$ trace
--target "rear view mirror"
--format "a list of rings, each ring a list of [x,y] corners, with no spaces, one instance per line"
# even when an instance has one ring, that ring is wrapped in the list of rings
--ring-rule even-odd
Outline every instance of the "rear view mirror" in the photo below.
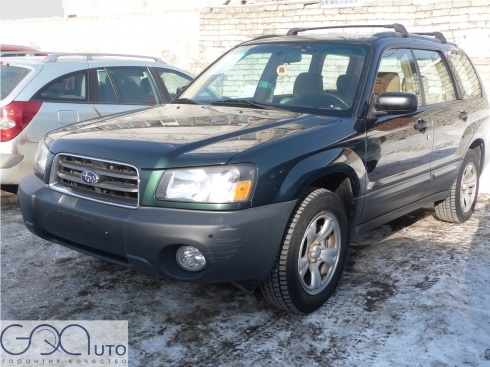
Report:
[[[289,50],[286,52],[282,52],[278,53],[278,57],[279,56],[281,61],[281,65],[294,63],[301,62],[302,58],[302,52],[299,50]]]

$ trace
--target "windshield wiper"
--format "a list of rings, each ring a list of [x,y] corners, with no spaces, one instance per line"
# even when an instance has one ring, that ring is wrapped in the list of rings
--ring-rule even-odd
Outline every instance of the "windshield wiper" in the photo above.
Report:
[[[228,99],[224,100],[221,100],[211,103],[213,105],[217,105],[243,107],[249,107],[258,108],[262,109],[271,108],[271,107],[265,104],[258,103],[243,99]]]
[[[173,104],[198,104],[197,102],[191,99],[187,98],[178,98],[176,99],[171,101],[170,103]]]

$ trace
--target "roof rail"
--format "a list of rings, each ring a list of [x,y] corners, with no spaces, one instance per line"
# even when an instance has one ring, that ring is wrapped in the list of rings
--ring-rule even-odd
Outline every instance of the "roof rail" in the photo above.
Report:
[[[20,56],[18,57],[27,56],[45,56],[49,54],[49,52],[35,51],[2,51],[0,54],[1,57],[9,57]]]
[[[292,28],[287,32],[287,36],[296,35],[301,32],[312,30],[330,29],[343,28],[391,28],[400,33],[404,37],[409,37],[409,33],[403,25],[398,23],[382,25],[353,25],[331,26],[318,27],[304,28]]]
[[[264,35],[258,36],[250,40],[249,40],[245,42],[254,41],[267,38],[278,37],[278,35],[274,34],[270,34],[268,35]]]
[[[440,32],[428,32],[426,33],[413,33],[416,35],[431,36],[435,37],[435,38],[440,40],[442,43],[446,44],[447,42],[447,40],[445,36]]]
[[[149,56],[135,55],[121,54],[99,53],[53,53],[44,58],[43,61],[45,63],[57,61],[60,57],[69,56],[81,56],[85,60],[93,60],[93,57],[118,57],[131,58],[150,59],[156,62],[165,63],[162,59],[155,57]]]

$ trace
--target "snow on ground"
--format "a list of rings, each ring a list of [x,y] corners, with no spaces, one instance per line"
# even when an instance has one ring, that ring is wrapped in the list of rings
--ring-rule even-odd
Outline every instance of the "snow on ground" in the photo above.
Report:
[[[31,234],[24,228],[15,196],[2,192],[1,320],[97,320],[108,319],[129,320],[130,366],[231,366],[235,367],[288,366],[428,366],[433,367],[490,366],[490,195],[481,195],[475,215],[463,225],[441,223],[433,218],[433,208],[426,207],[361,236],[350,248],[346,268],[337,291],[321,309],[307,316],[289,314],[270,307],[259,293],[250,294],[226,284],[216,285],[186,284],[124,269],[44,241]]]
[[[490,164],[489,163],[483,172],[480,180],[480,192],[483,193],[490,193]]]

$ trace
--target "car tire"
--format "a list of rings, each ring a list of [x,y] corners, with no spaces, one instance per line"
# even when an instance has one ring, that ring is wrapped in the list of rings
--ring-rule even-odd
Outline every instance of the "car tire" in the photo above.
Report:
[[[282,245],[270,276],[261,284],[261,290],[265,298],[274,306],[297,313],[309,313],[314,311],[324,304],[334,291],[341,277],[347,253],[347,221],[346,214],[341,201],[336,195],[329,191],[321,188],[312,188],[301,197],[292,214],[285,233]]]
[[[462,223],[468,220],[471,216],[474,210],[477,200],[479,185],[479,160],[477,155],[474,150],[469,150],[465,156],[460,170],[451,188],[450,195],[444,200],[435,203],[435,217],[442,221],[456,223]]]

